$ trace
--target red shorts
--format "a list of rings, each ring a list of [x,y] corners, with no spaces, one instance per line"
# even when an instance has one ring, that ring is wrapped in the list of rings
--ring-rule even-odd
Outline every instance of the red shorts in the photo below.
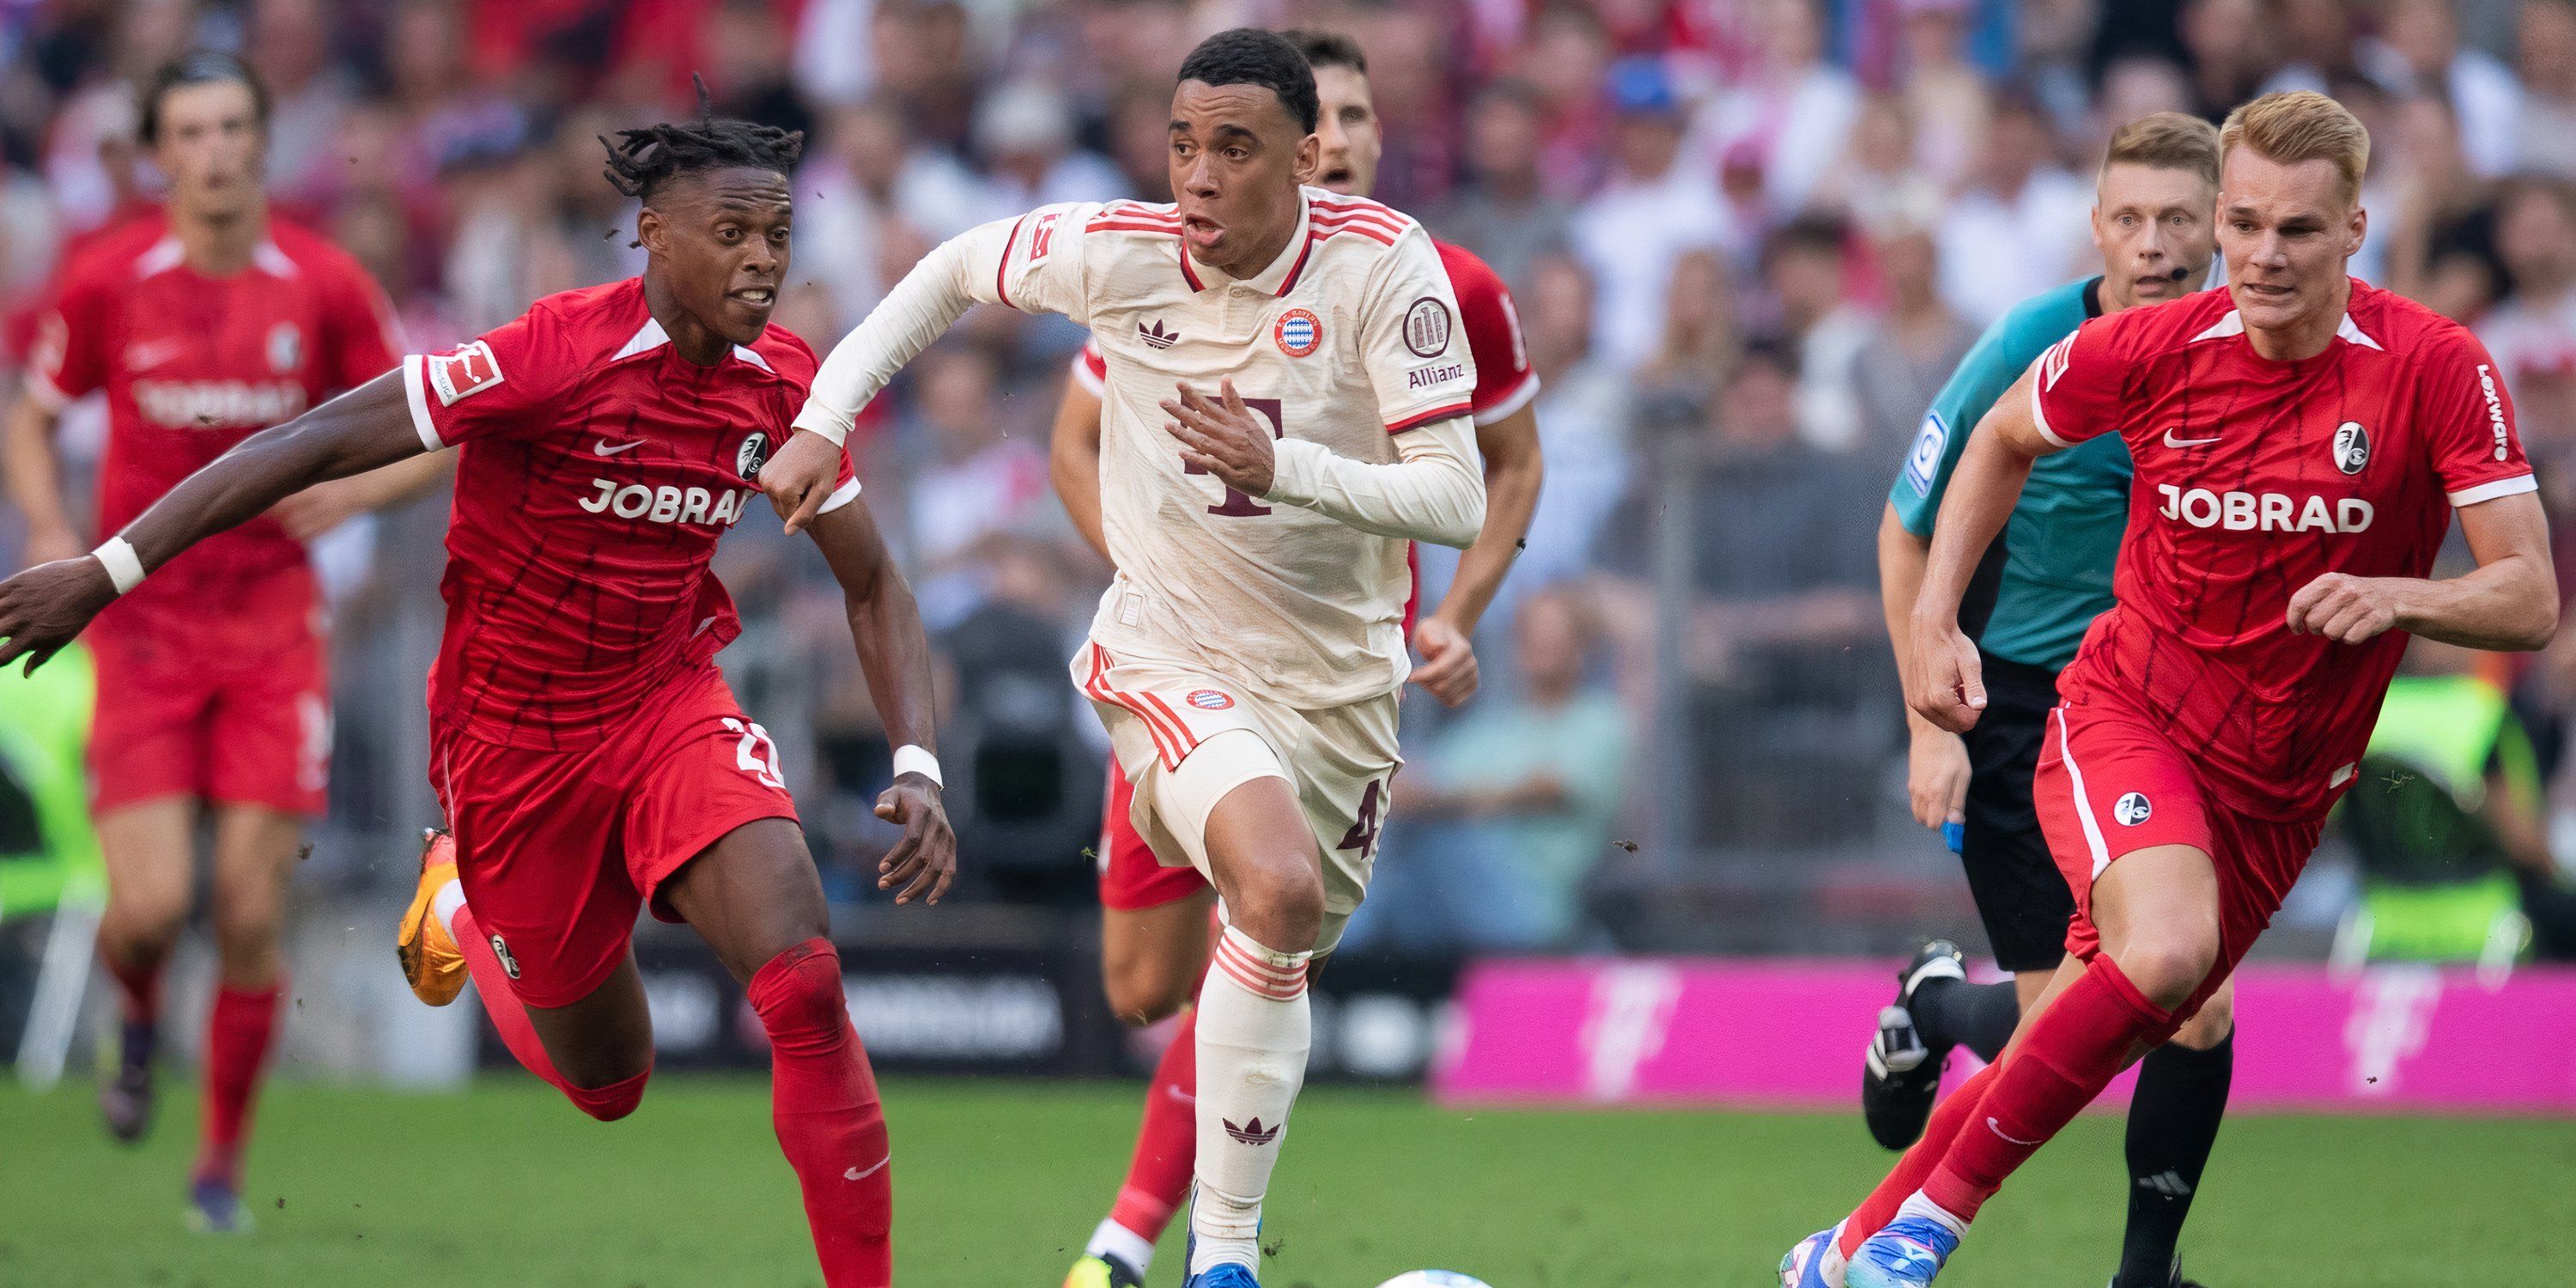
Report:
[[[2159,726],[2113,708],[2060,705],[2050,712],[2033,788],[2034,805],[2053,856],[2073,892],[2076,907],[2067,938],[2067,952],[2088,963],[2101,947],[2091,912],[2093,883],[2109,865],[2128,853],[2163,845],[2189,845],[2212,856],[2220,894],[2220,955],[2217,969],[2176,1015],[2186,1019],[2220,986],[2276,913],[2319,842],[2324,817],[2285,822],[2262,819],[2231,808],[2203,790],[2190,761]]]
[[[1103,907],[1123,911],[1140,911],[1172,903],[1211,888],[1205,877],[1192,866],[1164,867],[1148,844],[1138,835],[1131,820],[1132,786],[1113,757],[1108,767],[1109,786],[1098,855],[1100,897]]]
[[[638,714],[595,746],[564,752],[499,745],[453,729],[433,729],[430,774],[456,842],[460,883],[480,926],[501,941],[495,946],[522,1002],[537,1007],[560,1007],[587,996],[626,958],[639,907],[650,905],[662,920],[678,920],[655,897],[662,882],[733,829],[763,818],[798,818],[769,736],[744,715],[719,672],[710,664],[677,676],[638,704]]]
[[[309,572],[299,567],[263,581],[249,594],[210,611],[153,600],[124,601],[110,606],[89,638],[96,664],[97,698],[89,747],[93,811],[103,812],[150,799],[177,796],[317,817],[325,811],[332,737],[327,670],[328,650]]]

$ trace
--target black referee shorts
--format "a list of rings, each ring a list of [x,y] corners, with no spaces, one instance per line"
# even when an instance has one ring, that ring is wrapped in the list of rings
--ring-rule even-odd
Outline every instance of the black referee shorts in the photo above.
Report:
[[[1988,704],[1977,724],[1962,736],[1971,765],[1962,854],[1964,871],[1992,948],[2001,968],[2015,973],[2055,969],[2061,959],[2075,902],[2049,851],[2033,806],[2033,782],[2051,709],[2057,704],[2056,672],[1981,654]]]

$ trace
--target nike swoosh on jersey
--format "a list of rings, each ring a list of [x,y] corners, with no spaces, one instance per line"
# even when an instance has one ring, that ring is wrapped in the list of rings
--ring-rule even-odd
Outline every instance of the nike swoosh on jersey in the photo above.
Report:
[[[2214,444],[2222,440],[2219,436],[2195,439],[2178,439],[2171,428],[2164,433],[2164,444],[2171,449]]]
[[[2036,1140],[2024,1140],[2014,1137],[2002,1130],[1996,1117],[1990,1116],[1986,1119],[1986,1124],[1992,1132],[2000,1138],[2012,1144],[2022,1146],[2037,1146],[2043,1142]]]
[[[612,447],[607,440],[603,439],[593,446],[594,455],[601,457],[614,456],[644,445],[645,440],[635,440]]]

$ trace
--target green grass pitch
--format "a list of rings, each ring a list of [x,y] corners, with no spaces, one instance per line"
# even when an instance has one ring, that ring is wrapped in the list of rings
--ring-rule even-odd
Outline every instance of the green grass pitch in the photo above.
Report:
[[[665,1077],[629,1121],[595,1125],[531,1080],[508,1076],[452,1096],[281,1085],[266,1104],[250,1172],[256,1234],[220,1242],[183,1233],[178,1202],[193,1129],[190,1088],[170,1086],[154,1137],[131,1151],[105,1142],[83,1083],[43,1096],[0,1089],[0,1286],[39,1288],[511,1285],[515,1288],[694,1288],[817,1285],[792,1178],[775,1151],[759,1079]],[[1406,1268],[1468,1269],[1502,1288],[1615,1285],[1764,1287],[1787,1244],[1842,1214],[1885,1164],[1853,1116],[1629,1112],[1445,1111],[1410,1094],[1320,1089],[1301,1102],[1270,1210],[1271,1288],[1367,1288]],[[2274,1118],[2228,1124],[2186,1241],[2190,1270],[2216,1288],[2407,1288],[2556,1281],[2576,1254],[2576,1122]],[[885,1088],[895,1134],[900,1282],[912,1288],[1054,1288],[1123,1172],[1138,1091],[1133,1086],[899,1080]],[[1943,1288],[2097,1288],[2109,1275],[2124,1209],[2118,1120],[2091,1116],[2035,1161],[1987,1211]],[[1153,1281],[1178,1283],[1176,1232]]]

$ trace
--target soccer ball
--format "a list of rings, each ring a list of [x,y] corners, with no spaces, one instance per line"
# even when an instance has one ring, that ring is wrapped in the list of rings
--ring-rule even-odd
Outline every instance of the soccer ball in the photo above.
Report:
[[[1381,1284],[1377,1288],[1492,1288],[1483,1281],[1462,1273],[1447,1270],[1427,1269],[1401,1274]]]

